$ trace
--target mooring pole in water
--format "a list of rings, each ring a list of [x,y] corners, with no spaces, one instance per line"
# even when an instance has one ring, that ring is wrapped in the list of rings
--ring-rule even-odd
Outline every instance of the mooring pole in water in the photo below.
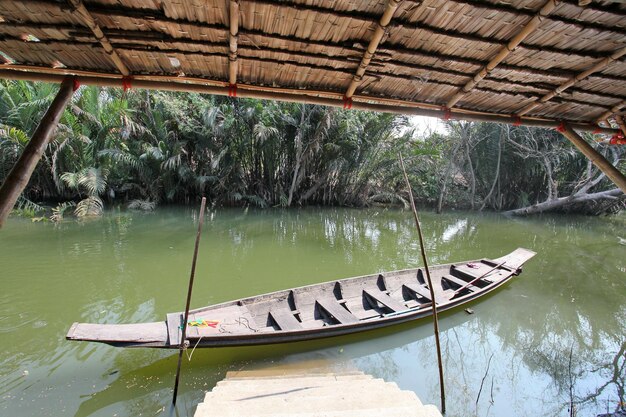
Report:
[[[181,343],[179,349],[179,355],[172,402],[175,406],[176,403],[183,353],[186,347],[186,332],[191,298],[195,273],[195,270],[201,234],[203,225],[206,202],[206,197],[203,197],[202,199],[197,233],[196,238],[191,270],[188,289],[185,311],[181,327]]]
[[[418,233],[422,259],[423,261],[432,302],[434,325],[434,330],[439,371],[440,386],[441,406],[442,414],[445,414],[445,393],[441,349],[439,335],[438,316],[434,288],[432,284],[431,278],[426,255],[423,236],[420,222],[414,200],[411,187],[401,153],[399,153],[399,158],[407,188],[416,226]]]

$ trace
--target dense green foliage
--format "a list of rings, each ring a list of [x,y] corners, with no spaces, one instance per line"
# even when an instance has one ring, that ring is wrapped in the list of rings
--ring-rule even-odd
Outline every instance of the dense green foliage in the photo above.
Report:
[[[55,216],[62,218],[67,208],[72,207],[79,216],[97,215],[108,204],[128,203],[131,208],[149,210],[159,204],[194,202],[205,194],[213,205],[295,206],[311,204],[361,206],[377,203],[406,204],[406,193],[398,162],[398,151],[404,154],[416,196],[422,203],[453,207],[509,209],[571,193],[593,179],[595,172],[588,167],[585,159],[557,133],[538,129],[514,128],[491,124],[449,123],[446,134],[435,133],[419,137],[412,130],[409,118],[395,115],[334,109],[320,106],[178,93],[80,87],[64,114],[59,127],[20,202],[23,207],[36,208],[32,201],[58,201]],[[1,81],[0,86],[0,181],[7,175],[54,96],[57,86],[15,81]],[[593,187],[604,190],[612,185],[601,178]],[[618,207],[612,201],[603,211]]]

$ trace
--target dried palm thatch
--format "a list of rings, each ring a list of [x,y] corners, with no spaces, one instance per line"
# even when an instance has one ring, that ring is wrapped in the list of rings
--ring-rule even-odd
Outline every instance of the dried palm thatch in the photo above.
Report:
[[[600,121],[607,128],[619,128],[613,119],[626,108],[626,3],[613,1],[543,0],[496,1],[492,0],[287,0],[281,1],[257,0],[17,0],[0,2],[0,68],[0,77],[58,81],[63,74],[79,75],[81,82],[121,86],[123,75],[125,86],[203,91],[218,94],[300,100],[325,104],[451,117],[553,125],[565,121],[592,131]]]

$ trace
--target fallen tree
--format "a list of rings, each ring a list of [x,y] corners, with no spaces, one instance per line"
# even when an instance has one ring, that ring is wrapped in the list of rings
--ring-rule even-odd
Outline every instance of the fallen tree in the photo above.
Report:
[[[521,208],[507,211],[503,214],[520,216],[534,214],[557,209],[573,204],[608,199],[618,200],[620,195],[625,195],[618,187],[613,189],[594,193],[579,192],[569,196],[551,199],[544,202]]]

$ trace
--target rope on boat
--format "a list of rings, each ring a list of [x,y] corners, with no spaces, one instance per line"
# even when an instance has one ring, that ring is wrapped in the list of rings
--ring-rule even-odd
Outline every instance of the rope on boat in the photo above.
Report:
[[[231,334],[232,332],[226,329],[224,326],[232,326],[236,325],[243,326],[247,327],[250,331],[257,333],[259,330],[254,328],[250,326],[249,320],[245,317],[241,316],[239,316],[239,318],[235,320],[235,321],[231,323],[225,322],[219,325],[219,331],[222,333],[227,333]]]
[[[188,360],[190,363],[193,355],[193,352],[194,354],[196,348],[200,342],[202,340],[203,336],[200,336],[200,337],[194,346],[191,352],[191,354],[187,354]],[[187,344],[188,346],[188,342],[187,340]],[[185,347],[185,351],[187,350]]]

